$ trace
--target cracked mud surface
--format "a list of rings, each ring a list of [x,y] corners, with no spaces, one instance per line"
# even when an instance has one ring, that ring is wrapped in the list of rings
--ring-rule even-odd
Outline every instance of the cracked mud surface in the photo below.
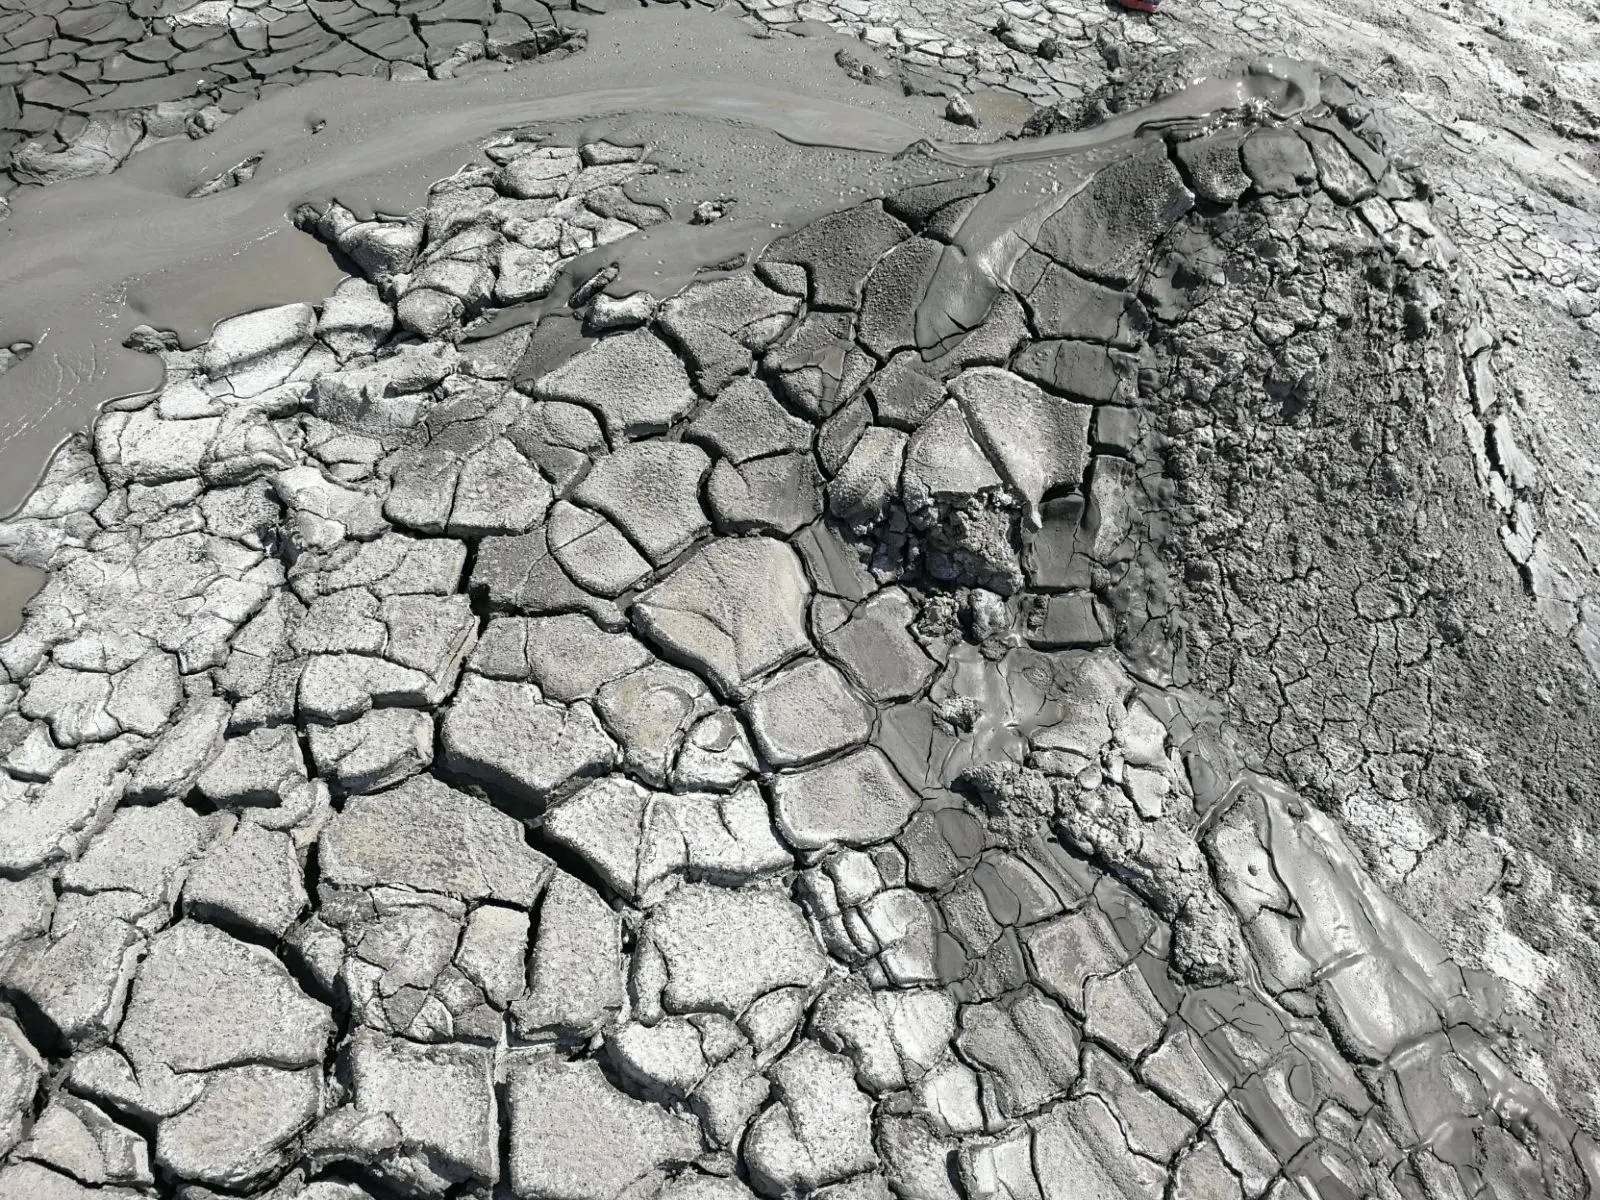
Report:
[[[0,535],[0,551],[44,581],[0,655],[0,1197],[301,1199],[732,1200],[736,1197],[1204,1200],[1593,1196],[1599,1188],[1590,848],[1595,729],[1580,419],[1538,411],[1591,336],[1593,272],[1544,235],[1591,228],[1572,156],[1540,163],[1546,188],[1510,275],[1436,147],[1418,157],[1384,85],[1422,112],[1394,55],[1360,91],[1338,52],[1358,42],[1311,11],[1297,36],[1248,9],[1215,26],[1131,22],[1065,3],[910,17],[846,3],[750,7],[752,26],[825,21],[859,37],[772,38],[843,70],[788,114],[734,76],[681,113],[545,112],[485,139],[406,216],[370,189],[244,153],[156,205],[306,191],[286,215],[344,275],[331,292],[230,316],[207,335],[145,326],[128,338],[162,382],[117,400],[61,447]],[[11,168],[29,221],[47,195],[171,173],[182,134],[201,146],[315,90],[311,72],[379,74],[431,104],[484,70],[578,69],[621,17],[499,6],[308,4],[37,9],[1,28],[18,81]],[[1580,144],[1590,109],[1530,86],[1545,135]],[[1207,53],[1222,28],[1271,53],[1316,47],[1329,66]],[[1510,329],[1514,282],[1565,322]],[[31,343],[9,338],[0,375],[38,386]],[[103,385],[55,361],[60,393]],[[872,101],[846,120],[840,85]]]

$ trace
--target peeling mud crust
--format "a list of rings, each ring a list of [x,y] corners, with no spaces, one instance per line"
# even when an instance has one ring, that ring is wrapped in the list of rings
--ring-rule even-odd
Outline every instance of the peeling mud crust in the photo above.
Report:
[[[1339,74],[1286,59],[1116,61],[1104,88],[1056,86],[1020,141],[928,139],[932,89],[981,81],[975,53],[856,54],[802,25],[806,37],[739,51],[737,72],[819,53],[877,99],[865,109],[733,83],[549,99],[441,81],[417,163],[455,148],[448,97],[475,97],[456,119],[504,124],[405,216],[373,198],[402,122],[375,129],[342,173],[314,156],[289,171],[249,144],[269,105],[309,115],[320,85],[265,100],[220,128],[206,171],[165,173],[177,144],[18,204],[162,180],[151,211],[284,211],[343,275],[328,293],[207,322],[204,298],[117,338],[161,375],[64,443],[0,536],[5,557],[46,581],[0,649],[0,1196],[312,1200],[786,1197],[1194,1200],[1593,1196],[1600,1187],[1583,909],[1540,901],[1585,892],[1594,720],[1578,590],[1557,590],[1561,529],[1505,402],[1494,303],[1466,262],[1430,175],[1396,152],[1393,127]],[[383,31],[502,20],[505,7],[380,15],[311,4],[335,56]],[[992,37],[1048,77],[1047,17],[1019,4]],[[208,6],[129,19],[229,32],[240,46],[258,10]],[[34,337],[0,359],[29,388],[66,359]],[[762,6],[765,24],[834,12]],[[698,17],[687,41],[733,34]]]

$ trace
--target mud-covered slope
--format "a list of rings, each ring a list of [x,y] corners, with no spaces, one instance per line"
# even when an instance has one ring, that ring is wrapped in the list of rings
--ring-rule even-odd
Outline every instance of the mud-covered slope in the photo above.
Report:
[[[1471,419],[1482,408],[1468,383],[1487,342],[1471,302],[1443,272],[1392,264],[1350,245],[1348,231],[1310,232],[1308,206],[1289,200],[1278,213],[1206,232],[1199,256],[1246,264],[1263,244],[1288,248],[1210,282],[1154,337],[1156,385],[1150,389],[1153,453],[1169,491],[1156,532],[1161,577],[1179,598],[1180,671],[1225,701],[1256,760],[1344,819],[1391,884],[1408,880],[1430,846],[1473,827],[1494,832],[1587,896],[1595,888],[1594,866],[1581,834],[1593,807],[1594,681],[1581,654],[1536,616],[1485,486],[1529,469],[1502,425]],[[1486,889],[1503,898],[1519,932],[1538,948],[1586,955],[1583,922],[1499,871],[1473,863],[1474,885],[1444,879],[1425,887],[1465,926]],[[1573,1026],[1572,1046],[1588,1040],[1589,1005],[1582,995],[1550,999],[1546,1019]],[[1361,272],[1330,280],[1327,258],[1354,253]],[[1592,1067],[1568,1067],[1579,1089]]]
[[[1459,474],[1411,510],[1425,445],[1449,446],[1465,310],[1423,193],[1384,158],[1339,82],[1283,63],[1229,73],[1194,92],[1245,104],[1189,104],[1003,150],[922,149],[923,182],[827,214],[663,297],[627,289],[631,254],[670,219],[627,187],[671,164],[623,144],[501,140],[403,222],[326,207],[299,216],[360,272],[325,301],[236,316],[193,351],[151,337],[166,371],[160,392],[120,401],[56,455],[40,488],[2,532],[10,556],[51,572],[16,636],[0,645],[0,934],[2,1191],[38,1196],[561,1197],[1584,1197],[1600,1169],[1592,1140],[1510,1055],[1491,980],[1461,968],[1374,880],[1340,827],[1361,822],[1256,697],[1288,636],[1267,637],[1247,668],[1218,650],[1308,596],[1337,609],[1303,557],[1273,595],[1263,585],[1309,500],[1375,514],[1365,542],[1335,556],[1358,585],[1390,546],[1428,563],[1430,521],[1454,521],[1467,555],[1488,536]],[[1381,627],[1373,674],[1459,644],[1455,626],[1422,643],[1354,586],[1357,617]],[[1321,659],[1305,664],[1327,724],[1374,701]],[[1268,435],[1291,443],[1274,470],[1251,454]],[[1396,723],[1353,718],[1352,744]]]

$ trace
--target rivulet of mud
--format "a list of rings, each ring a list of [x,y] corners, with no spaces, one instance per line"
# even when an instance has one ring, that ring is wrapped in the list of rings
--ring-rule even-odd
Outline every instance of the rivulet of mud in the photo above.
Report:
[[[254,105],[199,142],[170,142],[138,155],[113,175],[17,192],[0,256],[0,339],[35,343],[33,355],[0,378],[0,509],[14,506],[30,486],[50,448],[106,399],[155,387],[161,380],[155,362],[120,346],[130,327],[142,322],[177,331],[190,345],[206,336],[214,322],[242,310],[326,295],[339,273],[325,251],[290,227],[287,216],[299,202],[337,197],[354,211],[404,213],[417,206],[430,182],[450,173],[470,155],[473,142],[503,127],[584,120],[640,110],[683,119],[680,133],[725,180],[754,143],[839,148],[788,174],[789,195],[740,197],[751,212],[802,209],[819,195],[847,191],[862,162],[895,153],[934,130],[934,104],[854,82],[833,64],[831,38],[765,39],[732,18],[647,10],[596,22],[588,51],[567,60],[412,86],[356,77],[314,82]],[[194,185],[257,153],[264,157],[248,184],[194,200],[185,198]]]

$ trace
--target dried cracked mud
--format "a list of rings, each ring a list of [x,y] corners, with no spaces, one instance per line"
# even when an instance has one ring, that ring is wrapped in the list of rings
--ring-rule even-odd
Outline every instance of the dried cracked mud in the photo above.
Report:
[[[977,8],[870,0],[694,9],[500,0],[50,3],[0,8],[0,143],[11,190],[0,240],[0,476],[7,640],[0,641],[0,1197],[4,1200],[736,1200],[1575,1200],[1600,1194],[1600,874],[1596,873],[1597,439],[1600,9],[1182,6],[1149,21],[1081,0]]]

